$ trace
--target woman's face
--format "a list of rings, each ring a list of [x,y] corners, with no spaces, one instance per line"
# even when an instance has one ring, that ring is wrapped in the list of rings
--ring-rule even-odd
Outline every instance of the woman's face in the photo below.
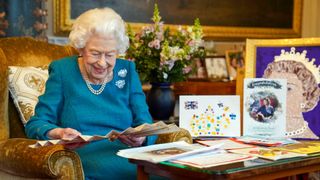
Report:
[[[304,101],[303,92],[303,88],[302,83],[295,74],[291,73],[286,73],[272,72],[272,74],[267,78],[283,78],[287,79],[287,113],[286,111],[287,117],[288,117],[296,115],[297,113],[301,113],[303,111],[302,110],[300,106]]]
[[[268,100],[264,99],[263,101],[264,105],[269,105]]]
[[[90,81],[94,83],[102,83],[107,75],[112,72],[115,65],[116,59],[118,52],[116,46],[117,48],[117,43],[116,39],[111,36],[102,36],[97,34],[93,34],[88,40],[84,48],[79,50],[79,51],[82,55],[83,59],[84,70],[85,70]]]

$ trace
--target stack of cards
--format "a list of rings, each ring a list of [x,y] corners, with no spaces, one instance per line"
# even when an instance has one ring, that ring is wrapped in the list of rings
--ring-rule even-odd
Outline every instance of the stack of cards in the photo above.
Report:
[[[48,146],[59,144],[63,145],[68,144],[83,142],[88,142],[95,141],[103,139],[115,140],[120,135],[125,135],[137,137],[142,137],[146,136],[162,134],[175,132],[180,130],[181,129],[174,124],[170,124],[168,125],[161,121],[159,121],[159,122],[151,124],[147,124],[147,123],[141,125],[134,128],[130,127],[125,130],[121,132],[115,131],[116,130],[111,130],[108,134],[104,136],[98,135],[91,136],[89,135],[80,135],[72,138],[68,138],[52,140],[48,140],[38,141],[34,144],[33,144],[28,147],[34,148]]]

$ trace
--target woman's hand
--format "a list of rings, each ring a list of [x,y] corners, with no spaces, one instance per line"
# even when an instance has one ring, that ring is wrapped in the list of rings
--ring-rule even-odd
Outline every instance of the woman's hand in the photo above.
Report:
[[[119,135],[118,138],[121,142],[129,146],[134,147],[141,146],[144,141],[145,141],[146,137],[137,137],[125,135]]]
[[[81,133],[74,129],[70,128],[57,128],[50,130],[47,134],[47,136],[51,139],[71,139],[76,137],[80,135],[81,135]],[[86,144],[88,144],[88,142],[76,142],[74,143],[63,144],[66,149],[75,149],[80,147]]]
[[[77,136],[81,135],[81,133],[74,129],[70,128],[57,128],[50,130],[47,134],[47,136],[51,139],[68,139],[73,138]]]

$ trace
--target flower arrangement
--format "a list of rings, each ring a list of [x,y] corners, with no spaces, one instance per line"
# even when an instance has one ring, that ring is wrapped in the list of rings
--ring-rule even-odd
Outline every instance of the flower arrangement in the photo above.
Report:
[[[202,30],[199,19],[195,19],[194,24],[186,29],[179,27],[175,33],[171,33],[169,28],[164,29],[164,25],[161,19],[157,5],[155,4],[152,20],[155,23],[143,28],[140,33],[134,33],[128,24],[128,35],[131,42],[126,54],[126,58],[135,61],[136,67],[142,82],[155,82],[159,83],[166,82],[170,83],[173,82],[185,81],[189,75],[193,73],[194,67],[193,59],[198,58],[203,58],[205,55],[205,51],[202,46],[203,42],[202,38],[203,36]]]

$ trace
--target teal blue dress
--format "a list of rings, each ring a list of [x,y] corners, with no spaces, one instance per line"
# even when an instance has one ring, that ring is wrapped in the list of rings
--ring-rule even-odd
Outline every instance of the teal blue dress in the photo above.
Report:
[[[140,81],[133,62],[119,59],[116,60],[116,64],[113,71],[114,78],[106,84],[104,91],[99,96],[91,93],[82,77],[78,65],[77,56],[65,58],[51,63],[49,67],[49,77],[47,81],[45,93],[39,97],[39,101],[35,109],[35,114],[28,122],[25,127],[25,132],[29,138],[38,139],[48,139],[45,133],[54,128],[61,127],[65,128],[68,127],[73,128],[85,135],[105,135],[111,130],[122,131],[129,127],[134,127],[144,123],[152,123],[152,119],[149,113],[145,98]],[[116,155],[117,151],[128,147],[119,141],[111,142],[107,140],[101,140],[89,144],[75,150],[80,155],[86,179],[136,179],[136,166],[128,162],[129,161]],[[156,138],[155,135],[147,138],[146,144],[153,144]],[[98,85],[93,88],[99,89]]]

